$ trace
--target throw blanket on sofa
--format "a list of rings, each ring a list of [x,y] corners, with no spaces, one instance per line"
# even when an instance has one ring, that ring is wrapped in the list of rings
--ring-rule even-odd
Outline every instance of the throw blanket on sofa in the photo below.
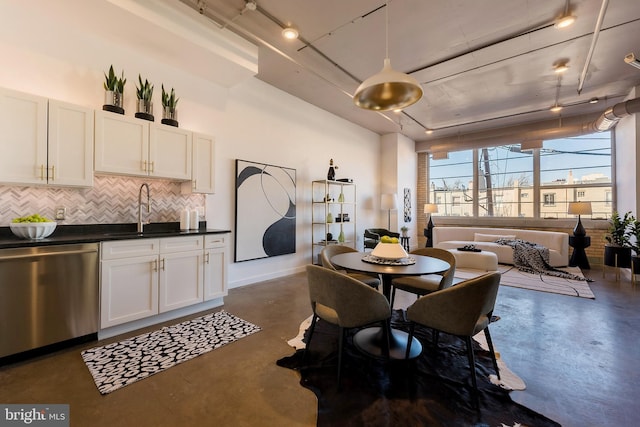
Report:
[[[586,278],[569,273],[555,268],[549,265],[549,249],[536,243],[515,239],[500,238],[494,242],[501,245],[507,245],[513,247],[513,258],[515,267],[522,271],[534,274],[542,274],[576,280],[587,280]]]

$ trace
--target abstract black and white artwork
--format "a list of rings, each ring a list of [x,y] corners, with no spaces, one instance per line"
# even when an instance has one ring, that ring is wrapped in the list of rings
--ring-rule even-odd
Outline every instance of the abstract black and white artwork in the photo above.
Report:
[[[296,170],[289,168],[236,159],[236,210],[235,235],[235,262],[245,261],[293,253],[296,249]]]

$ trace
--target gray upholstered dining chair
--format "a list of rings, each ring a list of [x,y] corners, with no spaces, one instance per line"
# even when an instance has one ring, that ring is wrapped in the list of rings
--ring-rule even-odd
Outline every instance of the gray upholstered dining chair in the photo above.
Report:
[[[304,360],[311,343],[315,326],[319,318],[340,327],[337,382],[339,388],[341,375],[343,350],[346,333],[348,329],[365,326],[376,323],[380,323],[386,339],[386,346],[383,350],[388,356],[389,344],[389,334],[391,311],[389,304],[385,296],[369,286],[340,272],[314,265],[307,265],[306,269],[310,299],[313,315],[303,358]]]
[[[320,255],[322,266],[326,268],[344,273],[351,277],[377,289],[380,284],[380,279],[376,277],[367,274],[343,270],[339,270],[331,263],[330,259],[337,254],[353,252],[357,252],[357,249],[342,245],[330,245],[323,248]]]
[[[407,348],[407,354],[409,354],[415,325],[419,324],[434,329],[434,344],[437,349],[439,331],[463,338],[466,344],[468,360],[471,373],[473,388],[477,390],[477,385],[474,356],[471,337],[483,330],[491,355],[494,368],[499,379],[500,377],[492,341],[489,331],[489,327],[498,291],[501,276],[499,272],[492,272],[461,282],[454,286],[443,290],[434,292],[421,297],[407,309],[407,317],[410,322],[409,338]]]
[[[396,289],[398,289],[415,294],[419,297],[435,291],[445,289],[453,285],[456,262],[455,255],[446,250],[437,248],[420,248],[410,252],[411,254],[434,257],[445,261],[450,264],[450,268],[442,274],[433,274],[418,276],[403,276],[392,279],[391,307],[393,307],[395,297]]]

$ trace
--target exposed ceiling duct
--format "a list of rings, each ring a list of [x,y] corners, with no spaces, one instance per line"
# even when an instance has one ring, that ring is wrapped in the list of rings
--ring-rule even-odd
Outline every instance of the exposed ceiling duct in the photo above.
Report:
[[[640,112],[640,98],[636,98],[628,101],[619,103],[608,109],[598,118],[594,124],[594,131],[605,131],[610,129],[622,118],[635,113]]]

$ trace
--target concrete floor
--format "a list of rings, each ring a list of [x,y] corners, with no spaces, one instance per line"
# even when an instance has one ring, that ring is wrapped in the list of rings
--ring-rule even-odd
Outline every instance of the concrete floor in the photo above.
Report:
[[[70,403],[71,426],[203,426],[207,425],[260,426],[313,426],[316,422],[316,399],[312,392],[300,386],[297,372],[276,366],[275,360],[294,352],[285,341],[297,335],[299,323],[310,314],[304,274],[290,276],[231,290],[225,301],[225,310],[260,326],[262,331],[105,396],[100,395],[80,356],[80,351],[98,343],[78,346],[26,361],[0,367],[0,403]],[[567,426],[640,426],[637,400],[640,395],[640,376],[638,366],[640,359],[640,286],[631,285],[628,275],[617,283],[612,271],[604,281],[600,269],[585,272],[595,280],[591,285],[597,299],[591,300],[501,286],[495,314],[502,318],[491,326],[494,343],[509,368],[525,380],[528,389],[511,393],[512,399]],[[396,308],[410,304],[415,297],[398,292]],[[121,336],[100,343],[120,340]]]

